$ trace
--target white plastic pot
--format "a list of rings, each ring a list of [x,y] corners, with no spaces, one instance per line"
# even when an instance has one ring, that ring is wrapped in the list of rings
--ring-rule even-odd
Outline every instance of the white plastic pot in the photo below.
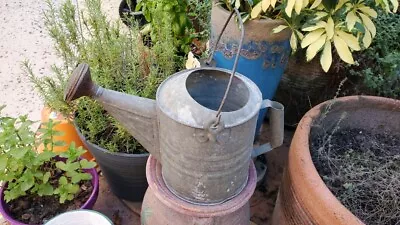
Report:
[[[76,211],[72,211],[61,214],[48,221],[45,225],[78,225],[76,224],[83,225],[113,225],[113,224],[109,218],[108,218],[104,215],[96,211],[88,210],[74,210]]]

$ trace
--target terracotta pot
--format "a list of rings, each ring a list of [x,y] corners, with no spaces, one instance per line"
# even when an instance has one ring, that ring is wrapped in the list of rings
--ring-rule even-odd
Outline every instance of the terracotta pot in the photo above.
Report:
[[[251,163],[249,171],[249,179],[247,185],[239,195],[232,199],[224,203],[215,205],[200,205],[187,202],[173,195],[166,186],[163,180],[161,172],[161,164],[156,161],[151,155],[147,163],[146,171],[149,187],[143,200],[141,216],[142,225],[152,225],[169,224],[168,221],[175,225],[250,225],[250,207],[248,202],[255,189],[256,183],[256,171],[253,163]]]
[[[86,172],[91,174],[92,176],[92,180],[91,182],[93,186],[93,190],[87,201],[79,208],[82,209],[92,209],[97,199],[99,191],[99,177],[97,173],[96,169],[88,169],[90,170],[86,170]],[[0,192],[0,212],[4,219],[8,221],[10,225],[26,225],[26,224],[16,220],[10,215],[9,210],[7,204],[4,199],[4,192],[7,188],[7,184],[6,184],[1,187]]]
[[[55,152],[64,152],[68,150],[68,147],[73,141],[77,147],[82,147],[86,150],[88,149],[81,140],[75,128],[72,118],[68,118],[64,116],[60,113],[54,111],[47,107],[44,107],[41,113],[41,120],[42,124],[47,122],[51,119],[56,122],[59,122],[59,124],[55,125],[54,128],[55,131],[59,131],[65,134],[61,136],[54,136],[54,141],[62,141],[67,144],[64,146],[55,146],[54,149]],[[91,153],[88,151],[82,156],[88,160],[95,160]],[[40,145],[37,150],[38,152],[42,152],[45,146]]]
[[[400,101],[392,99],[366,96],[351,96],[325,102],[311,109],[302,119],[297,127],[296,131],[292,140],[288,158],[288,164],[284,174],[283,179],[274,211],[273,220],[273,225],[342,225],[363,224],[363,222],[342,205],[338,199],[333,195],[320,177],[313,163],[310,152],[309,145],[310,133],[313,122],[321,116],[321,112],[324,112],[330,104],[331,107],[325,118],[321,122],[324,129],[332,129],[345,111],[347,114],[340,124],[340,128],[358,128],[370,130],[376,130],[376,132],[400,132]]]

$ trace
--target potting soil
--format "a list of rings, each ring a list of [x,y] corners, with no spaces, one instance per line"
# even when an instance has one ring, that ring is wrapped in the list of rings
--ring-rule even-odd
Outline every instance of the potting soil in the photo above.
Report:
[[[347,208],[359,218],[369,225],[400,225],[400,134],[384,133],[380,130],[374,131],[358,129],[343,129],[322,133],[320,129],[312,129],[310,144],[312,159],[321,177],[332,192],[341,202]]]
[[[57,215],[67,211],[79,209],[88,199],[92,193],[93,187],[90,181],[85,181],[80,184],[81,190],[72,201],[67,201],[63,204],[59,203],[59,198],[55,196],[41,196],[30,194],[32,195],[23,196],[17,199],[11,201],[7,204],[9,208],[10,213],[13,218],[21,222],[28,224],[42,224],[49,220]]]

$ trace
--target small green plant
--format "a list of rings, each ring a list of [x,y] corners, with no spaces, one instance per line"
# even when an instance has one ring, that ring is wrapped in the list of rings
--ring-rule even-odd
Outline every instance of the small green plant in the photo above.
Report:
[[[340,59],[349,64],[354,64],[352,52],[368,48],[371,44],[373,39],[378,32],[372,19],[378,17],[377,10],[382,8],[386,13],[397,12],[398,6],[398,0],[289,0],[220,0],[219,2],[227,8],[231,9],[235,7],[241,10],[241,14],[244,20],[265,18],[280,19],[286,22],[286,25],[280,25],[274,29],[275,34],[289,28],[292,32],[290,44],[294,53],[299,45],[306,50],[306,55],[307,61],[311,61],[320,52],[320,64],[326,73],[332,65],[332,53],[335,48]]]
[[[76,148],[74,144],[70,145],[67,152],[59,154],[52,152],[54,146],[66,145],[64,142],[57,141],[53,141],[54,136],[63,135],[59,132],[53,130],[55,123],[51,120],[40,130],[41,134],[39,138],[35,140],[35,134],[30,128],[33,122],[27,119],[27,115],[16,118],[0,116],[0,180],[7,182],[7,188],[4,192],[5,201],[9,202],[22,196],[30,195],[49,196],[55,196],[59,197],[60,204],[73,199],[80,189],[79,182],[92,179],[91,175],[82,170],[87,169],[94,168],[96,164],[85,159],[81,160],[79,158],[85,151],[81,147]],[[35,151],[37,147],[42,144],[44,145],[44,151],[40,153]],[[65,158],[65,162],[60,159]]]
[[[152,42],[163,41],[156,31],[160,29],[158,20],[162,20],[171,25],[171,29],[173,37],[173,42],[179,52],[186,54],[190,51],[192,42],[195,38],[203,40],[207,40],[209,33],[209,23],[211,4],[211,0],[138,0],[137,2],[136,11],[142,11],[146,19],[149,23],[149,27],[143,29],[149,29],[150,31]]]

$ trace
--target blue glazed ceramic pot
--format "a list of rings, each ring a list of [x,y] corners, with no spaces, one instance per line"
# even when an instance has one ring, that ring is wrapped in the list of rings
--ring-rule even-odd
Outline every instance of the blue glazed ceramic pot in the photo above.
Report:
[[[238,63],[237,72],[251,79],[258,86],[262,93],[264,99],[273,99],[278,86],[284,71],[287,65],[290,54],[290,45],[289,41],[291,33],[288,29],[276,34],[271,30],[280,25],[285,25],[284,21],[267,19],[255,20],[247,21],[244,26],[245,34],[243,45]],[[229,23],[217,47],[213,58],[217,67],[229,69],[232,69],[239,43],[240,37],[240,31],[236,22],[233,18]],[[211,38],[210,47],[213,46],[230,14],[231,13],[218,5],[214,3],[211,18]],[[261,110],[257,121],[256,134],[259,134],[262,123],[266,115],[266,110]]]

